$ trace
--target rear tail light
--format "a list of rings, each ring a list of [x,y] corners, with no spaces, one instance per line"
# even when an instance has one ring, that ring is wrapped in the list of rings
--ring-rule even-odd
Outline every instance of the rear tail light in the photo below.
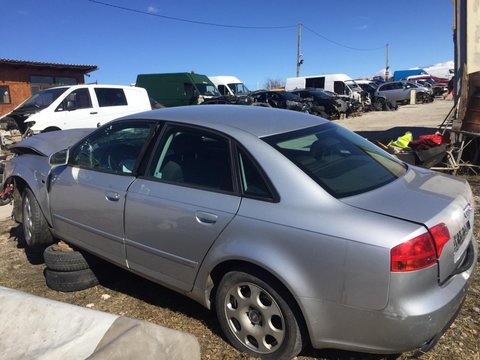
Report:
[[[429,229],[429,231],[403,243],[391,249],[391,272],[404,272],[413,271],[425,268],[435,264],[440,256],[444,246],[450,239],[450,235],[448,229],[445,224],[441,223]]]

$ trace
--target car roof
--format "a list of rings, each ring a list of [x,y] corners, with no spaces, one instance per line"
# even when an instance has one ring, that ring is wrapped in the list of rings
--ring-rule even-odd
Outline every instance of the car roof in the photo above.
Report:
[[[234,105],[225,105],[216,104],[212,105],[197,105],[177,107],[160,109],[132,115],[128,116],[122,119],[151,119],[176,122],[188,124],[199,125],[222,131],[234,135],[237,131],[247,132],[257,137],[262,137],[306,128],[326,123],[327,121],[319,117],[295,111],[269,108],[258,106]]]

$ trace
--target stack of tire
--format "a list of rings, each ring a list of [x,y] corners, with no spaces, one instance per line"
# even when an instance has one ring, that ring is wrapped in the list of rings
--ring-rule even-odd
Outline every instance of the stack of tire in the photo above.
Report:
[[[48,246],[44,251],[44,259],[46,267],[44,273],[47,286],[51,289],[63,292],[70,292],[82,290],[98,285],[98,280],[94,273],[89,266],[92,260],[88,255],[73,249],[61,242],[61,243]]]

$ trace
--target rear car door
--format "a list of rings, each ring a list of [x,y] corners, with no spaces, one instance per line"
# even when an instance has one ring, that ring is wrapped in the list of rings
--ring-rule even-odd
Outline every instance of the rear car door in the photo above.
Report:
[[[88,250],[125,266],[124,233],[123,218],[126,192],[128,187],[135,179],[134,171],[139,161],[140,155],[152,133],[155,125],[151,122],[138,120],[134,122],[117,122],[97,130],[71,149],[68,165],[54,169],[52,176],[49,197],[54,231],[59,237]]]
[[[241,198],[235,190],[236,186],[233,180],[232,163],[230,139],[206,130],[174,125],[169,125],[164,133],[153,155],[145,176],[135,180],[129,189],[125,211],[126,254],[130,269],[172,287],[185,291],[191,290],[200,265],[207,252],[219,235],[237,213]]]

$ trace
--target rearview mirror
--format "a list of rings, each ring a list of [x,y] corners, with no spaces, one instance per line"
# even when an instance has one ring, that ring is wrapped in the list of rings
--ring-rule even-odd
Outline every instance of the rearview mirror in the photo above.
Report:
[[[52,166],[58,166],[65,165],[68,163],[69,157],[69,149],[63,149],[49,156],[49,164]]]

